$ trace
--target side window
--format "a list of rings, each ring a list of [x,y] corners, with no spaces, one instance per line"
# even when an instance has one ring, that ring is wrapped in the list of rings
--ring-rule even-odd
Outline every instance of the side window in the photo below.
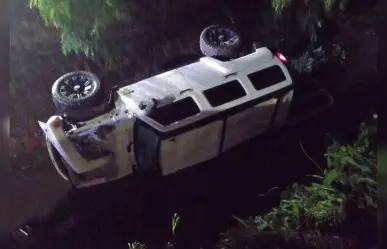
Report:
[[[151,118],[160,124],[165,126],[184,119],[197,114],[201,112],[195,101],[190,97],[188,97],[183,99],[179,100],[167,105],[157,108],[149,114],[150,119]]]
[[[236,80],[223,84],[204,91],[203,92],[204,96],[208,99],[209,103],[214,107],[216,107],[232,101],[240,98],[246,96],[246,93],[241,84]]]
[[[276,66],[269,67],[257,72],[248,75],[249,80],[251,81],[253,85],[256,90],[261,90],[286,80],[286,78],[283,72],[280,67],[276,65]]]

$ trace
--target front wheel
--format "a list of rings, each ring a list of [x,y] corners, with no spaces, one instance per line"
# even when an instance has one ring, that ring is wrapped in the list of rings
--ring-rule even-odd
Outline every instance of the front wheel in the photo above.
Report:
[[[92,118],[95,114],[92,109],[102,104],[104,97],[104,93],[101,82],[97,76],[89,72],[83,71],[76,71],[65,74],[55,81],[52,87],[52,98],[55,106],[60,112],[67,115],[67,117],[76,121],[83,121]]]

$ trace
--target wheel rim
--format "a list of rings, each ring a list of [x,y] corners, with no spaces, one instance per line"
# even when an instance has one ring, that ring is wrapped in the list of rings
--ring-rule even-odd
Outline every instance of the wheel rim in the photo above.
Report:
[[[231,44],[236,41],[237,37],[235,32],[228,28],[218,27],[214,27],[208,31],[206,36],[209,42],[210,42],[217,45],[227,45]]]
[[[59,91],[60,95],[68,99],[72,100],[83,99],[91,95],[96,88],[97,84],[93,78],[87,75],[83,74],[76,74],[67,77],[62,80],[59,84]]]

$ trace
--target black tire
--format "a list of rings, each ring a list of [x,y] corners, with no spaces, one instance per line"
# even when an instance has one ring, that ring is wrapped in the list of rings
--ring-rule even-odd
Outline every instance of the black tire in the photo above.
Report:
[[[200,48],[202,52],[205,56],[218,58],[225,59],[232,59],[238,57],[241,49],[241,41],[240,36],[235,30],[231,28],[218,25],[214,25],[208,27],[203,30],[200,36]],[[209,38],[212,32],[218,32],[228,33],[228,37],[226,37],[226,41],[221,43],[215,42],[210,39]]]
[[[60,113],[65,114],[69,118],[75,121],[83,121],[89,119],[95,115],[93,108],[103,103],[104,96],[104,92],[100,81],[98,77],[92,73],[84,71],[75,71],[66,74],[62,76],[56,80],[52,87],[52,97],[54,104]],[[64,80],[68,79],[74,76],[84,76],[88,79],[92,81],[93,85],[92,91],[85,96],[76,99],[72,99],[62,95],[60,92],[60,87]]]

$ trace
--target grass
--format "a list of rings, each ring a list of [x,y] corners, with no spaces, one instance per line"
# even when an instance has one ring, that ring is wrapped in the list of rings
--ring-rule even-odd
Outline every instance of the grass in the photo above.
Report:
[[[238,221],[238,225],[221,234],[216,247],[222,249],[250,249],[263,248],[267,249],[304,248],[346,248],[347,244],[352,243],[350,238],[357,237],[368,246],[374,241],[368,241],[359,231],[367,231],[372,232],[374,228],[370,225],[376,220],[377,205],[376,190],[376,159],[375,144],[377,127],[375,121],[361,124],[357,140],[351,144],[341,144],[333,139],[331,144],[327,150],[326,156],[327,166],[318,166],[318,173],[309,176],[311,180],[306,184],[295,183],[282,192],[279,205],[273,208],[267,213],[246,219],[234,218]],[[174,237],[180,218],[176,213],[172,218],[172,237]],[[143,249],[148,247],[138,242],[129,243],[129,249]],[[164,248],[174,248],[173,240],[169,240]]]
[[[306,185],[295,184],[282,193],[280,204],[269,212],[246,220],[239,220],[240,225],[225,232],[218,244],[219,248],[225,249],[252,248],[304,248],[312,243],[317,248],[323,248],[333,241],[329,240],[334,237],[344,243],[347,238],[333,232],[341,228],[354,229],[352,235],[357,236],[355,228],[348,226],[353,220],[364,221],[365,217],[376,220],[377,205],[376,160],[375,148],[376,130],[376,124],[365,124],[361,126],[358,138],[353,144],[340,144],[335,140],[329,148],[326,155],[327,161],[327,166],[321,174],[312,176],[313,181]],[[307,241],[313,233],[313,242]],[[373,230],[372,226],[366,228]],[[321,247],[317,246],[320,242]]]

